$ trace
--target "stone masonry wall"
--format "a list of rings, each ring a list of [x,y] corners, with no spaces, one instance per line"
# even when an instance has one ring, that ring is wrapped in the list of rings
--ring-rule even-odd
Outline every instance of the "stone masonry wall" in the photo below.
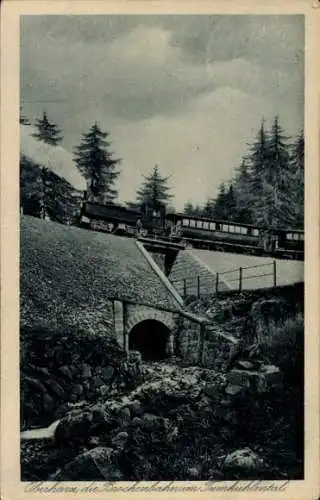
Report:
[[[169,275],[169,279],[179,293],[184,297],[184,285],[183,280],[186,279],[186,295],[197,295],[199,291],[201,296],[214,293],[216,276],[214,272],[212,271],[197,259],[192,254],[189,250],[184,250],[179,253]],[[220,280],[219,287],[220,291],[223,284]],[[198,275],[200,280],[198,285]]]
[[[212,327],[207,326],[203,327],[196,323],[187,319],[180,318],[175,333],[175,351],[177,355],[189,363],[199,365],[216,370],[224,371],[227,365],[232,348],[237,342],[236,340],[223,334]]]

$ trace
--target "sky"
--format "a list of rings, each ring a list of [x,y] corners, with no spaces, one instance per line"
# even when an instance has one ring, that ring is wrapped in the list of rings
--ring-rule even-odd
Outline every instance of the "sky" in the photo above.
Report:
[[[176,208],[181,209],[186,202],[201,203],[216,195],[221,182],[229,180],[252,142],[263,118],[269,128],[276,113],[287,135],[295,135],[303,128],[304,52],[304,18],[299,15],[202,15],[120,16],[116,15],[92,16],[22,16],[21,21],[21,55],[20,62],[21,102],[24,114],[33,121],[46,111],[50,119],[56,122],[63,131],[64,137],[62,145],[70,153],[95,121],[109,134],[110,148],[116,158],[121,158],[121,173],[118,184],[120,202],[134,201],[137,188],[156,163],[162,175],[168,176]]]

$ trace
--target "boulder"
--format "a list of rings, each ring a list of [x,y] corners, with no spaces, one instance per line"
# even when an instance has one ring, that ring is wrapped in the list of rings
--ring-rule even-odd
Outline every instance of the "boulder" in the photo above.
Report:
[[[228,454],[224,459],[221,466],[221,470],[225,472],[228,471],[242,471],[247,473],[254,472],[258,472],[266,469],[266,464],[264,460],[256,453],[246,446],[245,448],[238,449],[233,452]]]
[[[141,403],[137,400],[132,400],[134,401],[129,402],[127,407],[128,407],[132,416],[139,416],[143,414],[143,407]]]
[[[115,411],[116,420],[119,426],[125,424],[130,421],[131,417],[131,413],[129,408],[127,407],[118,406],[120,407],[116,410]]]
[[[43,383],[41,382],[36,378],[25,376],[24,375],[23,381],[29,386],[30,386],[38,392],[40,391],[41,393],[45,394],[47,393],[47,389]]]
[[[261,372],[265,378],[268,386],[281,382],[282,377],[282,373],[278,366],[270,365],[262,365],[260,369]]]
[[[196,480],[200,478],[201,471],[200,467],[191,467],[187,469],[187,473],[188,477],[192,480]]]
[[[110,423],[112,419],[111,417],[111,413],[106,406],[106,405],[101,404],[97,404],[92,407],[91,408],[92,417],[92,421],[94,425]]]
[[[81,366],[80,370],[81,378],[86,379],[88,379],[92,377],[92,371],[91,366],[86,363],[83,363]]]
[[[48,381],[47,379],[45,383],[50,392],[52,393],[59,398],[63,399],[65,396],[65,391],[63,387],[58,382],[51,378]]]
[[[247,370],[251,370],[255,368],[255,364],[250,361],[242,360],[238,360],[236,364],[239,368]]]
[[[71,410],[72,406],[70,403],[67,402],[62,404],[55,410],[55,414],[56,418],[60,418],[64,416]]]
[[[257,381],[259,377],[259,373],[255,371],[254,371],[234,369],[227,373],[227,380],[231,385],[235,385],[247,388],[249,388],[257,385]]]
[[[128,439],[129,435],[127,432],[123,431],[121,431],[112,439],[111,444],[114,447],[118,449],[123,449]]]
[[[241,392],[242,394],[245,389],[244,387],[240,385],[228,384],[228,385],[225,390],[226,394],[231,395],[229,396],[234,396],[240,394]]]
[[[97,375],[93,377],[92,382],[92,386],[94,389],[98,389],[103,385],[105,385],[105,382],[100,375]]]
[[[144,429],[152,431],[154,428],[159,426],[160,420],[160,419],[163,420],[162,418],[150,413],[144,413],[140,420],[140,424]]]
[[[114,368],[110,366],[108,367],[103,367],[101,370],[101,376],[104,381],[107,382],[112,379],[114,372]]]
[[[210,397],[215,397],[217,393],[217,386],[213,384],[206,384],[203,389],[204,394]]]
[[[60,471],[50,477],[50,481],[114,481],[123,479],[123,475],[117,464],[117,455],[112,448],[98,446],[77,456],[75,459],[70,462]]]
[[[53,398],[46,393],[44,393],[42,397],[43,410],[48,413],[53,411],[55,407],[56,404]]]
[[[76,443],[80,443],[87,440],[89,435],[90,430],[92,426],[93,416],[91,410],[84,410],[80,409],[78,410],[69,412],[65,417],[63,417],[55,431],[55,439],[57,443],[63,445],[67,444],[68,445],[73,442]]]
[[[80,396],[83,394],[84,390],[82,385],[80,384],[72,384],[71,388],[70,389],[71,394],[74,394],[79,397]]]
[[[71,370],[69,366],[65,365],[63,366],[61,366],[58,371],[66,378],[69,380],[73,380],[74,374],[72,370]]]
[[[106,396],[110,391],[109,386],[108,386],[105,384],[99,387],[99,392],[101,395],[102,396]]]

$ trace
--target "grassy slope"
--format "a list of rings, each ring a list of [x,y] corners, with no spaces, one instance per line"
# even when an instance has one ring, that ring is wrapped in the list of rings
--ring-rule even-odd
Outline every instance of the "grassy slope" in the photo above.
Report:
[[[175,309],[172,297],[156,275],[136,246],[134,240],[65,226],[31,217],[23,217],[21,221],[21,259],[20,263],[21,275],[21,317],[35,322],[38,318],[42,318],[44,322],[59,321],[69,314],[78,315],[85,311],[94,315],[99,308],[103,310],[103,305],[110,298],[128,299],[152,306],[163,306]]]

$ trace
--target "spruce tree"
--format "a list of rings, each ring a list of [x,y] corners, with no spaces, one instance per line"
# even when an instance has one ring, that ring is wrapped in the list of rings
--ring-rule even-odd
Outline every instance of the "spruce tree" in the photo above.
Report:
[[[80,145],[75,148],[74,153],[74,160],[79,170],[88,182],[89,197],[96,201],[103,203],[113,203],[117,197],[118,191],[114,186],[120,173],[115,167],[120,163],[120,159],[116,159],[112,158],[112,154],[109,150],[111,144],[106,139],[110,134],[101,130],[96,122],[85,135],[83,133]]]
[[[292,182],[292,171],[290,163],[289,148],[287,142],[288,138],[284,134],[283,130],[279,123],[279,119],[277,115],[273,122],[269,138],[267,161],[267,168],[265,178],[264,200],[266,205],[266,211],[268,216],[267,221],[271,227],[282,227],[293,226],[295,217],[293,193],[291,192]]]
[[[137,191],[137,201],[141,204],[147,204],[157,210],[162,206],[167,204],[173,197],[170,193],[170,189],[168,185],[168,181],[169,177],[163,177],[159,172],[159,167],[156,165],[150,174],[144,177],[145,180]]]
[[[236,176],[234,182],[235,211],[234,218],[235,221],[244,223],[249,224],[252,222],[252,213],[250,191],[250,185],[251,181],[248,169],[248,165],[247,158],[244,157],[241,162],[239,167],[236,170]]]
[[[196,217],[201,217],[203,215],[203,211],[202,207],[198,204],[196,206],[195,204],[194,211],[193,215]]]
[[[297,228],[303,228],[304,224],[304,151],[305,147],[304,140],[304,135],[302,130],[292,145],[291,150],[290,161],[292,172],[291,195],[294,200],[294,204],[295,220]]]
[[[189,200],[184,206],[183,213],[187,215],[194,215],[194,209],[193,205]]]
[[[266,172],[268,167],[267,163],[268,159],[268,139],[264,124],[264,120],[262,120],[260,128],[256,136],[256,141],[250,146],[250,152],[248,156],[249,164],[248,172],[250,177],[248,193],[251,201],[252,211],[252,222],[257,225],[264,226],[269,224],[269,214],[267,198],[268,189],[266,183]]]
[[[231,183],[226,193],[224,202],[225,206],[225,214],[224,218],[225,220],[229,220],[231,221],[236,219],[236,201],[234,193],[234,189],[232,183]]]
[[[63,138],[61,134],[61,131],[55,123],[50,122],[45,111],[44,110],[42,117],[36,121],[35,125],[37,129],[36,133],[32,134],[33,137],[40,141],[42,141],[53,146],[59,145]]]
[[[217,197],[215,200],[213,208],[213,214],[214,218],[221,220],[225,220],[226,218],[226,190],[225,183],[221,183],[219,187],[219,192]]]
[[[206,202],[202,211],[204,217],[213,217],[214,215],[214,200],[210,198],[208,198]]]

